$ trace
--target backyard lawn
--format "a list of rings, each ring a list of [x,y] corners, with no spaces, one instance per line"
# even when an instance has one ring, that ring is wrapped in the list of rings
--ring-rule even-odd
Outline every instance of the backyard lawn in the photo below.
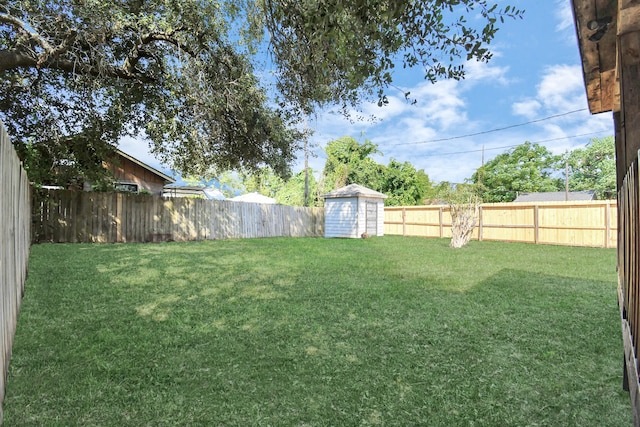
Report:
[[[368,239],[263,239],[151,244],[45,244],[32,246],[28,281],[16,334],[4,408],[5,426],[173,426],[177,425],[234,426],[621,426],[632,424],[629,396],[621,390],[622,346],[616,299],[615,250],[471,241],[464,249],[449,249],[447,240],[388,236]]]

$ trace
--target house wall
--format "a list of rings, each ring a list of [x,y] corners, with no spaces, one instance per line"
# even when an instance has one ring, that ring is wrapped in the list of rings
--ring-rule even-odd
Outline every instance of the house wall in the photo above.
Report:
[[[325,237],[329,238],[334,237],[352,238],[359,237],[358,232],[358,198],[330,198],[325,200]]]
[[[112,172],[117,180],[121,182],[132,183],[138,184],[141,190],[143,189],[148,191],[155,195],[162,195],[163,189],[165,182],[162,178],[154,174],[150,171],[126,158],[119,156],[117,162],[108,163],[104,166]]]

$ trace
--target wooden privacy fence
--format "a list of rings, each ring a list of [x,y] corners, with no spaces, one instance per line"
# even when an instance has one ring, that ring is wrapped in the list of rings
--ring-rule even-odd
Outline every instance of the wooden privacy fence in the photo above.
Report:
[[[0,366],[2,370],[0,374],[0,425],[3,418],[2,404],[4,399],[6,379],[19,310],[23,294],[27,271],[30,243],[30,186],[25,172],[1,123],[0,124],[0,279]]]
[[[640,217],[639,205],[640,178],[638,174],[638,158],[636,158],[627,170],[618,192],[618,197],[620,204],[620,241],[618,247],[618,300],[621,318],[624,353],[624,377],[623,384],[626,390],[629,390],[634,411],[640,408],[640,396],[639,369],[637,356],[640,345]],[[637,414],[633,414],[636,422]]]
[[[478,224],[474,231],[473,238],[479,240],[490,240],[547,244],[614,248],[617,244],[617,202],[613,200],[599,201],[567,202],[510,203],[481,204],[480,208]],[[435,205],[432,206],[385,207],[385,234],[396,235],[430,237],[451,237],[451,219],[449,206]]]
[[[203,240],[237,238],[282,237],[314,237],[324,235],[324,209],[312,208],[187,198],[164,198],[156,196],[119,193],[108,193],[57,190],[34,192],[32,236],[34,242],[149,242]]]

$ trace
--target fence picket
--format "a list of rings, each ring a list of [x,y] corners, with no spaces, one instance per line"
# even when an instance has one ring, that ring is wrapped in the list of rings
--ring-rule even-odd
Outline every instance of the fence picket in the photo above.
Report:
[[[15,330],[26,278],[31,237],[31,215],[31,192],[27,176],[2,125],[0,123],[0,187],[2,191],[0,196],[0,352],[0,425],[3,420],[2,404],[4,399],[6,381]]]

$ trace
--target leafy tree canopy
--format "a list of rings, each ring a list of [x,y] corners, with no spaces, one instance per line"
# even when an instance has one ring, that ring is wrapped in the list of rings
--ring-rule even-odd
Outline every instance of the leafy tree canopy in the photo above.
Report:
[[[615,144],[614,139],[611,135],[610,137],[592,139],[588,145],[584,148],[574,150],[569,152],[565,158],[569,166],[569,186],[571,190],[595,190],[598,198],[607,199],[616,199],[616,176],[615,153]]]
[[[379,152],[377,146],[370,141],[366,140],[361,144],[351,137],[343,137],[328,143],[326,148],[327,158],[323,172],[323,192],[328,192],[350,184],[358,184],[383,193],[389,196],[384,203],[389,206],[408,205],[419,205],[434,194],[434,190],[428,176],[423,170],[418,170],[409,162],[400,163],[392,158],[387,166],[378,163],[370,157]]]
[[[471,59],[485,61],[492,57],[488,47],[497,30],[497,22],[507,17],[520,17],[522,12],[484,0],[367,1],[325,0],[295,1],[273,0],[149,0],[18,0],[0,5],[0,115],[31,174],[41,180],[64,182],[73,176],[89,177],[100,174],[102,161],[121,137],[146,135],[159,158],[184,174],[202,175],[213,167],[218,170],[267,167],[286,175],[300,136],[293,126],[296,112],[310,113],[315,107],[336,103],[346,108],[370,96],[377,96],[381,105],[385,103],[384,93],[392,83],[392,71],[397,59],[406,67],[420,66],[429,80],[464,77],[461,61]],[[259,46],[267,46],[275,64],[279,108],[275,108],[256,76],[251,56]],[[473,24],[467,23],[465,16],[473,16]]]
[[[328,143],[325,149],[327,158],[323,172],[324,191],[329,192],[347,185],[354,183],[372,188],[378,187],[377,181],[380,175],[381,166],[373,160],[370,156],[379,153],[377,146],[367,139],[361,144],[352,137],[343,137]]]
[[[534,192],[557,191],[563,188],[562,179],[553,176],[559,169],[562,157],[552,154],[545,146],[527,142],[495,157],[477,170],[472,176],[471,181],[479,186],[481,197],[484,202],[506,202],[513,201],[519,192]]]
[[[426,78],[432,82],[445,78],[461,79],[466,74],[461,61],[468,60],[488,61],[492,55],[488,48],[498,29],[497,23],[507,17],[521,17],[524,12],[507,5],[499,8],[498,3],[482,0],[427,0],[417,1],[395,0],[312,0],[308,1],[262,0],[266,25],[278,73],[278,88],[284,99],[310,113],[315,106],[328,103],[341,105],[345,109],[358,104],[361,97],[377,96],[379,105],[386,104],[385,92],[392,83],[394,66],[399,62],[404,67],[421,67]],[[474,22],[468,23],[467,16]]]
[[[401,163],[393,159],[391,159],[388,165],[382,169],[382,173],[379,181],[380,185],[377,190],[389,196],[385,201],[385,205],[392,206],[407,206],[424,204],[426,199],[430,199],[435,193],[433,186],[427,174],[422,170],[416,170],[414,166],[408,162]]]
[[[296,206],[322,206],[323,201],[320,198],[318,184],[314,176],[314,172],[310,167],[308,171],[309,200],[305,200],[305,172],[302,171],[294,175],[286,181],[282,187],[275,195],[276,201],[281,204]]]

